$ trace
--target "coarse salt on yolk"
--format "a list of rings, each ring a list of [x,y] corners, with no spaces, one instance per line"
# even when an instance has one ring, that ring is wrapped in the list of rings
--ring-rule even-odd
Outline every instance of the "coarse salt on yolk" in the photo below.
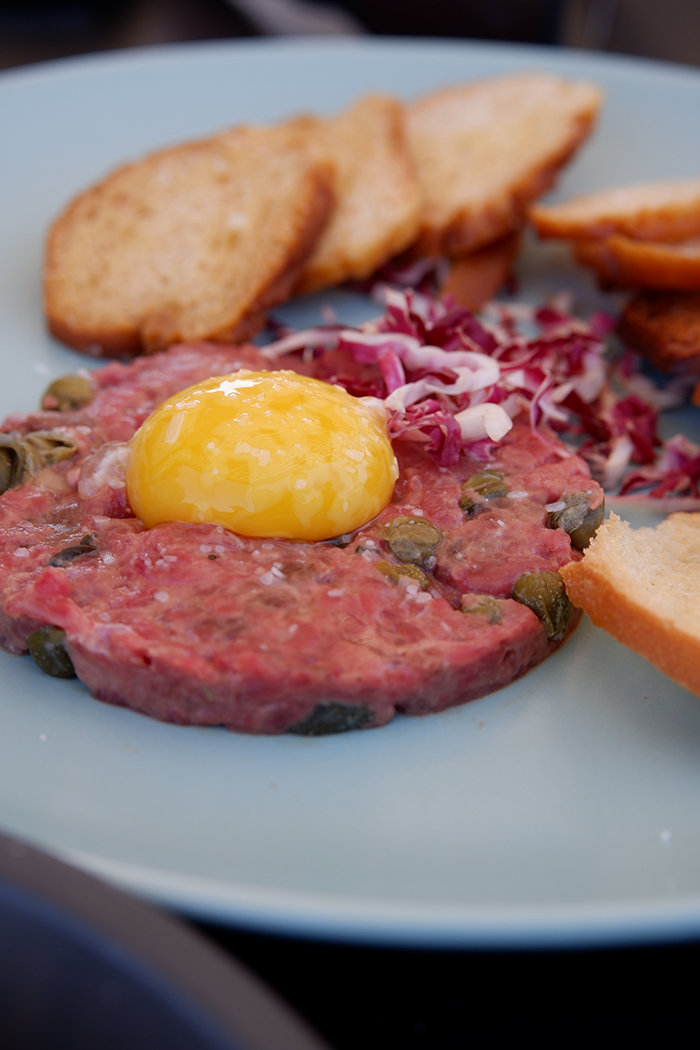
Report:
[[[185,389],[158,408],[134,435],[126,488],[133,511],[148,528],[167,521],[214,522],[242,535],[316,541],[351,532],[376,516],[390,501],[398,472],[381,402],[371,398],[357,399],[340,388],[288,371],[266,372],[243,371],[211,379]]]

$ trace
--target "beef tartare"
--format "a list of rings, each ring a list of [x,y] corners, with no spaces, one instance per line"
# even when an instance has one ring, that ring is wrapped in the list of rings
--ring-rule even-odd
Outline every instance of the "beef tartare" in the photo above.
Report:
[[[319,734],[386,724],[396,713],[427,714],[470,700],[506,685],[555,651],[576,623],[556,570],[573,558],[602,514],[602,493],[582,459],[567,453],[553,436],[539,434],[522,411],[499,443],[483,440],[441,457],[431,441],[394,440],[400,474],[390,503],[377,517],[353,532],[320,542],[244,537],[215,524],[167,522],[148,529],[132,514],[124,483],[124,444],[164,398],[208,376],[270,368],[270,353],[251,346],[187,345],[125,365],[113,363],[85,378],[52,385],[39,412],[13,416],[2,427],[6,488],[0,500],[0,642],[11,653],[30,652],[50,675],[77,675],[96,698],[175,723],[224,726],[238,732]],[[381,379],[381,367],[348,354],[340,361],[337,347],[286,358],[284,366],[327,379],[341,368],[365,389]]]

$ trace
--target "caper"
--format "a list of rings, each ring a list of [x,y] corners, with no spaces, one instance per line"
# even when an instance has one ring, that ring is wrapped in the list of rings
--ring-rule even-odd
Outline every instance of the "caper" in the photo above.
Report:
[[[562,577],[555,571],[534,571],[523,573],[518,579],[513,587],[512,597],[530,608],[539,618],[547,628],[548,637],[559,642],[566,634],[573,607],[567,595]]]
[[[20,483],[22,468],[22,438],[18,431],[4,434],[0,434],[0,492],[4,492]]]
[[[490,595],[472,594],[463,594],[461,601],[461,610],[466,613],[479,615],[485,617],[489,624],[498,624],[502,618],[503,613],[500,602]]]
[[[332,546],[342,549],[346,548],[352,542],[353,534],[351,533],[339,535],[327,541]]]
[[[91,541],[96,538],[91,535],[82,538],[79,544],[68,547],[58,551],[48,560],[48,565],[61,568],[66,566],[76,558],[96,550],[96,544]]]
[[[502,473],[495,470],[486,469],[470,476],[461,486],[461,494],[458,504],[467,516],[472,516],[483,503],[492,499],[506,497],[509,492]],[[481,498],[475,499],[474,495]]]
[[[550,512],[549,522],[551,529],[562,528],[570,535],[572,545],[579,550],[586,549],[604,518],[605,508],[604,498],[596,508],[590,508],[591,492],[577,492],[563,497],[559,502],[563,504],[561,508]]]
[[[354,705],[335,702],[318,703],[309,716],[301,722],[289,727],[288,732],[292,734],[306,736],[323,736],[362,728],[373,720],[372,711],[365,705]]]
[[[419,583],[422,591],[428,590],[430,585],[429,579],[423,571],[414,564],[402,564],[398,565],[383,561],[375,562],[375,567],[385,576],[397,584],[402,577],[409,578]]]
[[[381,535],[396,558],[401,562],[422,565],[426,564],[429,559],[433,557],[438,546],[443,537],[441,531],[427,519],[416,517],[400,516],[385,525]]]
[[[18,461],[18,456],[11,448],[5,447],[0,447],[0,495],[12,487]]]
[[[63,434],[53,431],[42,430],[23,435],[16,431],[0,434],[0,493],[10,488],[18,486],[45,467],[71,457],[76,453],[78,447],[77,442]]]
[[[28,646],[30,654],[40,669],[49,676],[60,678],[72,678],[76,676],[72,661],[65,647],[65,631],[55,626],[43,626],[30,634],[28,638]]]
[[[71,458],[77,451],[77,442],[71,438],[56,431],[35,431],[24,436],[21,443],[24,456],[23,469],[24,477],[31,476],[37,473],[43,468]]]
[[[41,408],[48,410],[68,411],[83,407],[93,399],[93,386],[87,377],[77,374],[70,374],[58,378],[51,383],[45,392],[41,400]]]

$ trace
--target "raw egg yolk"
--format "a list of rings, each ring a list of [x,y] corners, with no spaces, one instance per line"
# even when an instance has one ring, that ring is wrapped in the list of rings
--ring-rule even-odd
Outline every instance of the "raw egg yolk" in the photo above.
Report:
[[[338,387],[288,371],[266,372],[243,371],[210,379],[180,392],[154,412],[132,438],[132,456],[127,475],[127,492],[134,512],[148,528],[166,521],[214,522],[242,535],[316,541],[351,532],[377,515],[390,501],[398,471],[381,404],[374,399],[357,399]]]

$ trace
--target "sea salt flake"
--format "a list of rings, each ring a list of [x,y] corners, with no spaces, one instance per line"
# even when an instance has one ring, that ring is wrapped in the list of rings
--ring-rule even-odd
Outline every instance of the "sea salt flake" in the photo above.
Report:
[[[269,586],[273,584],[279,580],[284,578],[284,574],[275,567],[274,565],[270,571],[260,574],[260,579],[262,583]]]

